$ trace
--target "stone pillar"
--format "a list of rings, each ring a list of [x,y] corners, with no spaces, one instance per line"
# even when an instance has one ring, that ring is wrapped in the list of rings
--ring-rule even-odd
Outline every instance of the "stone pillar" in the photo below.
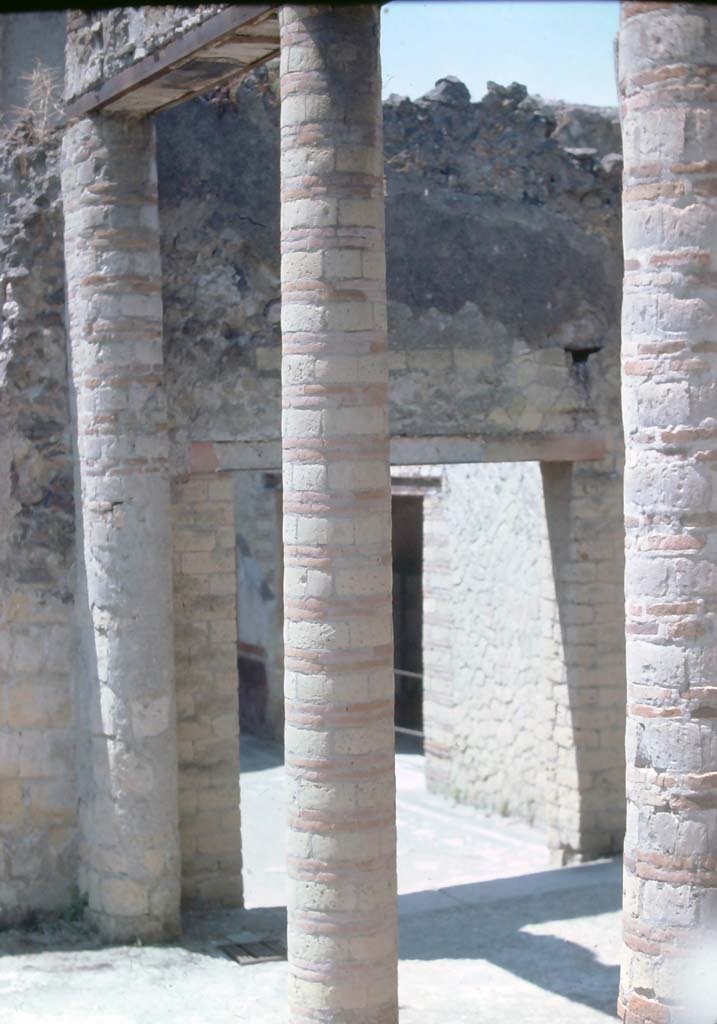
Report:
[[[81,700],[85,708],[87,763],[92,782],[82,814],[82,883],[88,894],[90,916],[107,939],[148,941],[176,935],[179,927],[179,853],[177,819],[177,765],[173,662],[171,548],[166,404],[163,390],[161,281],[154,132],[151,122],[97,116],[70,126],[64,138],[62,175],[71,362],[76,401],[83,573],[79,590],[87,596],[82,625],[84,658]]]
[[[423,569],[422,580],[423,602],[423,722],[426,784],[430,790],[452,796],[452,771],[456,753],[455,738],[456,717],[460,712],[453,660],[454,638],[454,596],[450,528],[445,506],[446,500],[442,489],[426,494],[423,504]]]
[[[619,59],[625,165],[623,190],[625,271],[623,314],[623,408],[626,444],[625,499],[628,711],[627,768],[628,819],[625,856],[624,953],[619,1010],[627,1024],[675,1024],[686,996],[681,962],[693,953],[693,943],[717,927],[717,556],[717,220],[717,9],[708,5],[627,3],[623,6]]]
[[[553,864],[567,864],[614,854],[621,850],[625,830],[624,751],[625,668],[623,590],[624,573],[621,459],[614,450],[599,462],[541,463],[547,541],[542,622],[544,632],[544,710],[535,726],[547,756],[543,780],[545,822]],[[615,437],[615,448],[621,447],[621,438]]]
[[[396,897],[390,498],[387,399],[387,349],[378,6],[342,7],[281,7],[281,97],[283,424],[286,759],[289,787],[289,906],[290,1020],[355,1024],[395,1024],[397,1018]]]
[[[175,658],[177,714],[179,813],[182,871],[182,905],[242,907],[239,759],[239,683],[237,659],[237,585],[235,524],[232,476],[214,473],[175,478],[172,482],[173,515]]]

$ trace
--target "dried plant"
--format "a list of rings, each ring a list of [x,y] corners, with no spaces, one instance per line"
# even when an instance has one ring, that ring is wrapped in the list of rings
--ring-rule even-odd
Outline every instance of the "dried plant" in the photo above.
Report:
[[[27,83],[25,106],[15,106],[11,111],[15,124],[7,133],[8,140],[41,145],[49,142],[62,113],[61,88],[58,70],[42,65],[39,61],[33,70],[21,76],[21,80]]]

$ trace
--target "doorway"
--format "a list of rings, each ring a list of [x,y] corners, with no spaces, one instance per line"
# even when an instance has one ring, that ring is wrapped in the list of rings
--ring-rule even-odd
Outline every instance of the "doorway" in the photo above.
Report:
[[[423,639],[422,635],[423,601],[422,575],[423,571],[423,500],[421,496],[393,495],[392,500],[392,543],[395,709],[395,727],[398,734],[422,740],[423,732]]]

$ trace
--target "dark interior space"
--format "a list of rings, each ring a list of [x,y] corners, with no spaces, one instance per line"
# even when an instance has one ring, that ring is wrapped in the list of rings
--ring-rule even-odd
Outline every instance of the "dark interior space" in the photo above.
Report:
[[[422,714],[422,560],[423,538],[423,499],[418,496],[393,495],[392,503],[393,617],[394,623],[395,721],[398,734],[422,734],[423,721]]]

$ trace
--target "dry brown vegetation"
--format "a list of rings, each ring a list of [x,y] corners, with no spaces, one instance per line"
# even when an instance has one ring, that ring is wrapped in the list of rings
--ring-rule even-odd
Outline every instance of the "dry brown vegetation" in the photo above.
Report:
[[[41,145],[46,144],[51,140],[62,113],[62,100],[60,79],[57,71],[38,63],[32,71],[21,76],[22,80],[28,83],[25,106],[15,106],[11,112],[14,122],[13,126],[3,126],[3,133],[8,142],[27,143]]]

